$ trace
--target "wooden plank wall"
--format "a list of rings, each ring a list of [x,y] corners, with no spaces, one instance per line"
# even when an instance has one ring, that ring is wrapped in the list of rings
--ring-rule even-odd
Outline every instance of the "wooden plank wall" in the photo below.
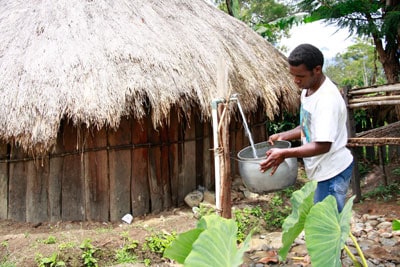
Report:
[[[84,152],[77,150],[78,148],[83,149],[82,140],[82,134],[81,129],[78,129],[69,124],[64,127],[63,133],[62,131],[63,150],[66,154],[63,158],[63,164],[61,186],[61,219],[64,221],[81,221],[86,219],[85,212],[85,183],[83,178],[84,176]]]
[[[107,147],[107,135],[106,130],[103,128],[99,130],[85,129],[83,134],[84,140],[84,144],[83,146],[85,151],[84,156],[84,176],[83,178],[84,182],[85,210],[86,220],[101,221],[109,221],[110,199],[109,197],[110,193],[110,185],[108,171],[109,168],[108,163],[108,152],[105,148]]]
[[[122,146],[120,148],[110,149],[108,153],[110,192],[110,221],[116,221],[123,217],[126,214],[131,213],[132,208],[131,195],[131,182],[132,168],[131,170],[132,162],[132,149],[128,148],[132,141],[132,121],[124,117],[121,122],[118,130],[110,130],[108,136],[108,143],[110,147]]]
[[[9,157],[7,147],[8,147],[6,143],[2,142],[0,142],[0,161],[1,159],[0,166],[0,219],[5,219],[7,218],[8,208],[8,179],[9,175],[8,170],[9,165],[7,161]]]
[[[10,158],[11,161],[9,165],[9,173],[8,204],[8,218],[12,220],[19,221],[26,221],[26,196],[27,184],[28,166],[27,161],[17,161],[18,159],[22,159],[25,157],[23,152],[21,148],[14,146],[12,146]]]
[[[58,140],[54,152],[55,154],[49,158],[49,168],[48,191],[48,219],[52,222],[56,222],[61,220],[62,218],[61,214],[62,206],[61,198],[62,194],[62,185],[64,165],[64,157],[61,156],[61,152],[63,151],[62,143],[63,145],[62,135],[58,135]],[[65,127],[62,123],[61,130]]]
[[[190,118],[190,123],[184,118],[179,118],[177,110],[171,110],[169,121],[164,126],[154,129],[150,119],[139,121],[126,118],[122,119],[119,128],[115,130],[104,128],[97,130],[85,126],[75,127],[71,122],[63,121],[60,128],[57,143],[52,153],[43,158],[37,159],[30,158],[16,145],[0,144],[0,219],[9,219],[17,221],[41,222],[48,221],[81,221],[85,220],[102,221],[119,221],[125,214],[130,213],[135,217],[184,205],[185,195],[203,185],[207,190],[214,190],[214,158],[212,148],[213,130],[210,122],[202,122],[196,113],[184,114]],[[230,148],[234,155],[250,143],[244,132],[241,118],[231,122]],[[253,119],[257,121],[263,119],[262,111]],[[255,129],[256,136],[263,136],[263,130]],[[238,172],[233,167],[232,176]],[[250,121],[250,125],[257,122]]]
[[[49,201],[48,192],[49,170],[48,158],[44,158],[34,161],[26,161],[27,168],[26,189],[26,221],[36,223],[48,220],[47,213],[48,215],[48,199]]]
[[[149,213],[151,210],[150,203],[149,184],[147,176],[148,172],[149,147],[140,144],[148,143],[148,127],[149,122],[147,120],[142,122],[134,121],[132,127],[132,140],[133,144],[131,169],[132,167],[131,186],[132,210],[132,215],[136,217],[137,216]]]

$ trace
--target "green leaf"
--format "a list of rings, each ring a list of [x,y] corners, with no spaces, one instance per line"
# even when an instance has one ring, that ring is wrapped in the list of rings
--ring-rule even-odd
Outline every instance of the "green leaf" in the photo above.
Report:
[[[341,248],[342,250],[348,237],[350,233],[351,228],[351,224],[352,212],[353,202],[355,198],[355,196],[353,196],[347,201],[342,211],[339,215],[339,222],[341,230]]]
[[[183,264],[185,260],[191,251],[192,247],[192,243],[193,244],[204,229],[202,229],[196,228],[180,234],[177,237],[174,241],[172,241],[171,245],[166,248],[163,255],[164,257],[175,260],[176,261],[181,264]]]
[[[354,197],[349,200],[345,206],[341,214],[338,213],[336,199],[332,196],[328,196],[323,201],[316,204],[312,207],[306,219],[305,228],[306,244],[311,260],[313,266],[324,266],[341,267],[341,259],[340,261],[341,250],[344,246],[346,240],[349,235],[350,229],[351,210]]]
[[[196,267],[209,266],[217,267],[238,266],[243,262],[243,255],[245,248],[238,250],[236,242],[237,227],[235,221],[231,219],[225,219],[215,215],[205,216],[206,217],[205,221],[207,225],[207,229],[202,232],[193,244],[192,250],[184,262],[184,266]]]
[[[395,230],[400,230],[400,220],[393,220],[392,225],[392,229]]]
[[[291,198],[292,208],[292,212],[285,220],[282,226],[283,231],[282,236],[282,242],[283,246],[279,251],[279,255],[281,259],[285,260],[288,252],[291,246],[294,241],[304,228],[304,224],[307,216],[310,210],[313,205],[314,192],[317,185],[317,181],[310,181],[304,185],[301,189],[294,192]]]

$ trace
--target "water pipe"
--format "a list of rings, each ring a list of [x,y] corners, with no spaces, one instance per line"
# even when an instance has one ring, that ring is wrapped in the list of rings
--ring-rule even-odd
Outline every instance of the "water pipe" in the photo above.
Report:
[[[221,98],[216,98],[211,101],[212,115],[213,138],[214,161],[215,169],[215,187],[216,205],[216,209],[218,213],[221,211],[220,194],[221,186],[220,159],[219,153],[218,128],[219,124],[218,115],[218,104],[223,103],[225,103],[225,99]],[[237,94],[235,94],[229,99],[237,101]]]

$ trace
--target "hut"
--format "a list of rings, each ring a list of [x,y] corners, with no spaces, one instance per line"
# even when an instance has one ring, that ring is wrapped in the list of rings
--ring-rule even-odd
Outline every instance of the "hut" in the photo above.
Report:
[[[265,122],[281,112],[297,109],[298,91],[289,77],[285,57],[246,25],[202,0],[112,0],[37,0],[33,1],[2,0],[0,7],[0,219],[32,222],[81,220],[118,221],[126,212],[136,216],[157,212],[181,205],[186,194],[200,186],[213,187],[212,136],[210,103],[216,97],[227,97],[218,91],[217,69],[219,57],[223,61],[228,73],[228,90],[238,94],[255,140],[266,139]],[[234,110],[229,114],[233,118],[230,126],[231,150],[233,154],[248,144],[240,121]]]

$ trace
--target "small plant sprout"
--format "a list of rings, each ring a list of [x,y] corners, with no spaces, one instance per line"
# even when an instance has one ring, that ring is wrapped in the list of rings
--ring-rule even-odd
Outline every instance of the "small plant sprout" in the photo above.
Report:
[[[89,239],[85,239],[81,245],[80,246],[80,247],[83,251],[82,258],[84,262],[84,266],[92,267],[96,267],[98,266],[97,261],[94,256],[94,254],[97,249],[91,244],[91,240]]]

